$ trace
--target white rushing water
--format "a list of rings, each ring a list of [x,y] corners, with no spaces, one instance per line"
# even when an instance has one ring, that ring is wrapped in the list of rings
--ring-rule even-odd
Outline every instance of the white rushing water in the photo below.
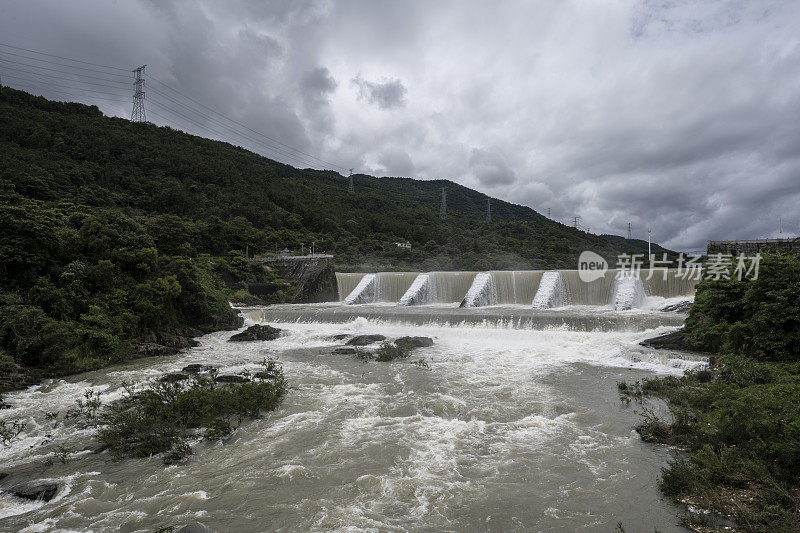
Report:
[[[646,297],[643,284],[638,272],[624,272],[617,275],[614,287],[614,310],[629,310],[640,306]]]
[[[417,273],[382,272],[375,274],[351,273],[336,273],[337,289],[343,304],[396,303],[401,306],[461,303],[462,307],[468,308],[501,305],[531,305],[535,302],[534,308],[544,309],[569,305],[615,306],[617,296],[621,297],[619,310],[639,306],[646,297],[673,298],[677,297],[692,298],[697,280],[674,269],[643,269],[639,274],[609,270],[593,281],[584,281],[577,270],[461,272],[439,272]],[[638,283],[629,283],[631,274],[639,279]],[[622,300],[631,296],[631,302]]]
[[[638,416],[617,399],[616,382],[657,374],[677,374],[705,363],[678,353],[658,353],[637,343],[671,328],[625,331],[571,330],[564,327],[518,328],[483,324],[410,324],[387,316],[382,319],[354,318],[342,323],[271,320],[285,335],[271,342],[227,343],[232,331],[202,336],[201,345],[173,357],[144,359],[63,380],[55,380],[6,396],[13,408],[0,411],[0,420],[25,420],[27,428],[11,446],[0,449],[2,470],[12,474],[1,486],[27,481],[59,483],[59,494],[49,503],[23,501],[0,493],[0,531],[145,531],[197,522],[219,531],[398,531],[463,530],[520,531],[612,531],[619,521],[630,531],[680,531],[676,510],[659,495],[655,480],[670,454],[667,449],[644,444],[631,429]],[[112,461],[107,453],[92,454],[91,431],[66,421],[49,422],[43,412],[64,412],[89,389],[98,390],[104,403],[120,396],[123,382],[141,382],[193,363],[212,363],[227,373],[253,367],[266,356],[279,359],[292,388],[280,409],[259,420],[244,423],[226,443],[198,443],[188,462],[165,468],[158,459]],[[433,337],[433,347],[417,349],[410,360],[388,363],[365,363],[347,355],[330,355],[343,341],[332,336],[379,333],[393,339],[407,334]],[[44,464],[58,446],[75,452],[68,463]],[[337,306],[284,306],[312,313],[314,309],[342,310]],[[266,308],[277,318],[284,307]],[[644,312],[629,311],[634,320]]]
[[[430,282],[430,276],[427,274],[419,274],[414,280],[408,289],[399,300],[398,305],[402,306],[417,305],[429,302],[433,297],[433,288]]]
[[[492,273],[488,272],[477,273],[461,304],[461,307],[469,308],[493,305],[497,303],[496,290]]]
[[[560,307],[566,304],[566,289],[562,278],[562,274],[558,271],[550,271],[543,273],[539,286],[532,303],[532,307],[536,309],[544,309]]]
[[[375,301],[376,297],[376,274],[365,274],[352,291],[343,301],[343,304],[348,305],[363,303],[371,303]]]

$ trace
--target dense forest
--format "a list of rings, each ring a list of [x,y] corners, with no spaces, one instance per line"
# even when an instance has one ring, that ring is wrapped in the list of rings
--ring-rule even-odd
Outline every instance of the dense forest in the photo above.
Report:
[[[284,248],[300,251],[303,244],[315,242],[318,250],[335,254],[338,270],[398,270],[575,268],[578,253],[589,248],[612,260],[621,251],[641,251],[641,243],[592,235],[550,220],[527,207],[492,200],[493,222],[484,220],[486,195],[448,181],[355,176],[355,195],[348,194],[346,179],[335,172],[293,168],[229,144],[193,136],[169,128],[104,116],[96,107],[51,101],[9,88],[0,88],[0,357],[4,366],[20,364],[47,376],[96,368],[129,356],[147,342],[179,345],[183,336],[237,324],[226,301],[247,296],[231,294],[230,281],[277,282],[275,276],[246,260],[243,254],[267,254]],[[448,187],[448,218],[439,221],[439,189]],[[411,250],[395,247],[395,242],[411,242]]]

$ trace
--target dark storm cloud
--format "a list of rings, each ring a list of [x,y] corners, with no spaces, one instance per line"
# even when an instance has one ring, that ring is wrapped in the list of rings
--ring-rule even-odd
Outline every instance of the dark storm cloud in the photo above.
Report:
[[[778,217],[791,233],[800,229],[800,52],[800,4],[794,2],[734,0],[625,1],[441,2],[216,1],[76,0],[68,3],[33,0],[0,4],[2,42],[129,69],[147,62],[148,118],[202,134],[233,141],[300,167],[322,165],[259,137],[261,144],[231,136],[230,123],[202,107],[203,116],[165,97],[194,106],[154,80],[161,81],[241,123],[293,147],[344,167],[377,174],[450,179],[497,197],[528,205],[567,223],[576,214],[595,232],[625,233],[629,221],[637,237],[645,237],[650,226],[655,240],[676,248],[701,249],[707,239],[777,237]],[[107,114],[130,115],[130,81],[126,77],[119,102],[95,100]],[[60,80],[64,85],[91,93],[96,87]],[[3,80],[13,81],[7,63],[0,62]]]
[[[359,99],[365,101],[370,104],[376,104],[382,109],[389,109],[405,106],[405,96],[407,91],[400,79],[384,80],[380,82],[374,82],[365,80],[359,75],[352,79],[352,83],[358,87],[359,91]]]

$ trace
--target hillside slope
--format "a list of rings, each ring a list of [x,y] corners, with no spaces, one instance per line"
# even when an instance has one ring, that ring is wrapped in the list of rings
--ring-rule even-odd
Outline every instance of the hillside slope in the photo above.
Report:
[[[551,221],[529,208],[493,199],[493,223],[483,221],[486,195],[446,180],[428,181],[356,175],[356,194],[348,195],[345,178],[334,172],[296,169],[222,142],[196,137],[167,128],[103,116],[96,108],[75,104],[56,103],[4,87],[0,101],[0,177],[6,189],[42,202],[66,201],[87,206],[121,209],[130,216],[176,215],[181,218],[185,243],[200,251],[219,254],[235,250],[265,253],[286,248],[299,250],[314,241],[318,249],[335,254],[339,268],[448,269],[574,268],[579,252],[588,248],[611,258],[629,247]],[[443,222],[438,219],[440,187],[448,187],[448,220]],[[396,249],[394,241],[411,242],[411,251]],[[178,246],[182,237],[174,235],[168,239]]]

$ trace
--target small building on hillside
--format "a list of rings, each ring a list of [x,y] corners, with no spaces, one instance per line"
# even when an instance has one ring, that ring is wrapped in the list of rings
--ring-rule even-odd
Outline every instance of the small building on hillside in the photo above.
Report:
[[[409,249],[413,248],[412,247],[411,243],[407,242],[395,242],[394,245],[399,248]]]

